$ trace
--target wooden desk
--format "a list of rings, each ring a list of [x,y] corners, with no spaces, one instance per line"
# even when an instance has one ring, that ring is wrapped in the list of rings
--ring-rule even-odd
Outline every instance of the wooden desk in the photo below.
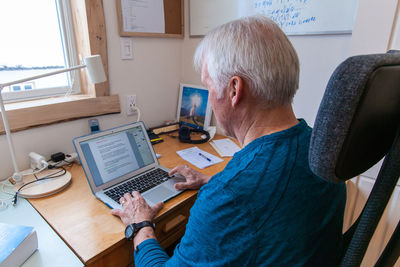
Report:
[[[128,242],[124,237],[124,226],[120,219],[111,215],[109,208],[100,201],[95,198],[91,192],[82,168],[78,165],[73,165],[69,170],[72,175],[72,183],[67,189],[55,195],[43,198],[29,200],[32,205],[75,253],[85,265],[96,266],[126,266],[133,261],[133,249],[132,242]],[[167,202],[155,219],[156,227],[156,235],[162,246],[166,248],[180,238],[184,233],[190,209],[196,198],[197,191],[191,190],[183,193]],[[170,169],[180,164],[189,164],[177,155],[175,151],[195,146],[194,145],[181,143],[176,139],[163,135],[162,137],[165,141],[154,146],[156,153],[163,155],[159,160],[160,164]],[[191,167],[209,175],[220,172],[231,158],[224,158],[223,162],[201,170],[191,165]],[[218,155],[208,142],[196,146],[215,155]],[[217,135],[215,139],[224,138]]]

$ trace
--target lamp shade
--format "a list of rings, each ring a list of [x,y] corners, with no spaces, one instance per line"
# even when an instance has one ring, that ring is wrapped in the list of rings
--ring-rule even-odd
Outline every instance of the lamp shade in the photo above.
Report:
[[[94,55],[83,58],[85,62],[87,69],[88,75],[90,82],[94,84],[96,83],[100,83],[106,81],[106,77],[105,74],[100,55]]]

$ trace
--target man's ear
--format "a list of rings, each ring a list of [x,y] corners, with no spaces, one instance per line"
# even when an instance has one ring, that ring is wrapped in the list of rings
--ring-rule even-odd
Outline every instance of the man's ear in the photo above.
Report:
[[[239,104],[243,97],[244,83],[243,79],[241,77],[237,76],[234,76],[230,78],[229,94],[231,101],[232,107],[236,107]]]

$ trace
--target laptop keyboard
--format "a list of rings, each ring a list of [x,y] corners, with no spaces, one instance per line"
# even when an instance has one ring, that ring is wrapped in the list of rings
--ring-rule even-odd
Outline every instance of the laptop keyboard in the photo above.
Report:
[[[169,178],[168,172],[161,169],[156,169],[146,173],[134,179],[127,181],[120,185],[103,192],[107,195],[107,196],[111,198],[119,204],[119,200],[125,193],[135,191],[142,193],[168,180]]]

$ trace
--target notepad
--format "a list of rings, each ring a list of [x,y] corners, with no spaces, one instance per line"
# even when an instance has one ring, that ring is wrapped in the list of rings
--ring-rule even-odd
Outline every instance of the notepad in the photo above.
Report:
[[[190,148],[178,151],[176,153],[185,160],[189,162],[197,167],[201,169],[203,169],[207,167],[218,163],[223,161],[222,159],[207,152],[202,150],[195,146]]]
[[[211,146],[216,150],[221,157],[232,157],[238,150],[239,152],[241,148],[234,143],[231,139],[227,138],[224,139],[214,140],[210,142]]]

